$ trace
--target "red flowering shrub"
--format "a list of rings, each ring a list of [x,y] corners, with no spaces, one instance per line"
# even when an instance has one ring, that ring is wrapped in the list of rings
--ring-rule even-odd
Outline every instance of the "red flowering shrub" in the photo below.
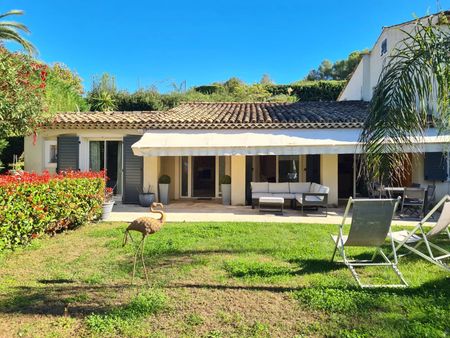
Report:
[[[59,230],[75,228],[100,216],[104,198],[105,180],[104,172],[67,172],[52,176],[48,173],[39,174],[23,172],[19,174],[7,175],[0,175],[0,250],[24,244],[44,233],[54,233]]]

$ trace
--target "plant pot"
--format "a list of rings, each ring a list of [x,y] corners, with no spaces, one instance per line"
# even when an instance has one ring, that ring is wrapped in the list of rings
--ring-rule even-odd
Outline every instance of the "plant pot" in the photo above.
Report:
[[[155,200],[155,194],[153,193],[140,193],[139,196],[139,202],[141,206],[145,207],[149,207]]]
[[[223,205],[230,205],[231,203],[231,184],[221,184],[222,199]]]
[[[110,201],[108,202],[104,202],[102,206],[102,220],[106,220],[110,217],[115,201]]]
[[[161,184],[160,182],[159,187],[159,199],[162,204],[165,205],[169,204],[169,184]]]

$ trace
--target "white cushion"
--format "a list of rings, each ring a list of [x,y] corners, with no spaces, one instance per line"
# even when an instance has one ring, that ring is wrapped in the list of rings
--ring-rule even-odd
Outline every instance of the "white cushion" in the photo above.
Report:
[[[251,187],[252,193],[258,193],[269,192],[269,186],[268,182],[251,182]]]
[[[293,199],[295,198],[295,194],[285,193],[272,193],[272,196],[275,197],[281,197],[285,199]]]
[[[323,193],[328,194],[329,192],[329,187],[323,186],[321,185],[318,192],[321,193]]]
[[[290,183],[289,184],[289,189],[290,193],[295,193],[293,194],[309,192],[310,190],[311,183],[309,182],[292,182]]]
[[[297,202],[301,204],[303,200],[303,194],[295,194],[295,198],[297,201]]]
[[[269,192],[274,193],[289,193],[289,183],[287,182],[285,183],[268,183],[269,187]]]
[[[280,197],[261,197],[260,199],[259,197],[259,202],[262,203],[273,203],[282,204],[284,203],[284,199]]]
[[[321,185],[316,183],[312,183],[310,189],[310,191],[308,192],[318,193],[321,186]]]
[[[312,202],[320,202],[322,201],[324,197],[322,196],[305,196],[305,201]]]
[[[261,197],[271,197],[272,195],[272,194],[267,192],[257,193],[253,193],[252,191],[252,199],[259,199]]]

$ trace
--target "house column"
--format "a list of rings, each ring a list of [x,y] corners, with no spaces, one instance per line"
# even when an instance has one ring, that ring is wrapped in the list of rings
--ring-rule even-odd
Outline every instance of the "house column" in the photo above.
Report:
[[[245,205],[246,173],[246,156],[231,156],[231,205]]]
[[[155,200],[157,201],[159,200],[158,187],[158,180],[160,175],[161,165],[160,157],[144,157],[143,183],[143,188],[145,192],[150,186],[151,192],[155,193]]]
[[[329,190],[328,201],[329,205],[338,206],[338,154],[327,154],[325,155],[321,155],[320,171],[321,183],[323,185],[329,187],[330,191]]]

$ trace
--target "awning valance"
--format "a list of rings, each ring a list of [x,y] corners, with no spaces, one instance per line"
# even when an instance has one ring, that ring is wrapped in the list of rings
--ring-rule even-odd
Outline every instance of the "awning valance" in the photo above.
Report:
[[[257,130],[253,131],[243,130],[156,130],[146,131],[140,140],[132,145],[133,153],[139,156],[212,156],[219,155],[223,156],[240,155],[292,155],[315,154],[352,154],[361,152],[358,142],[360,129],[329,129],[287,130]],[[432,132],[423,138],[423,144],[417,148],[411,149],[411,152],[422,151],[442,151],[450,141],[450,136],[437,136]]]
[[[335,130],[257,130],[253,131],[243,130],[158,130],[145,132],[141,139],[132,146],[134,154],[140,156],[208,156],[221,155],[225,156],[238,155],[279,155],[322,154],[355,153],[359,131],[350,129],[337,129]]]

